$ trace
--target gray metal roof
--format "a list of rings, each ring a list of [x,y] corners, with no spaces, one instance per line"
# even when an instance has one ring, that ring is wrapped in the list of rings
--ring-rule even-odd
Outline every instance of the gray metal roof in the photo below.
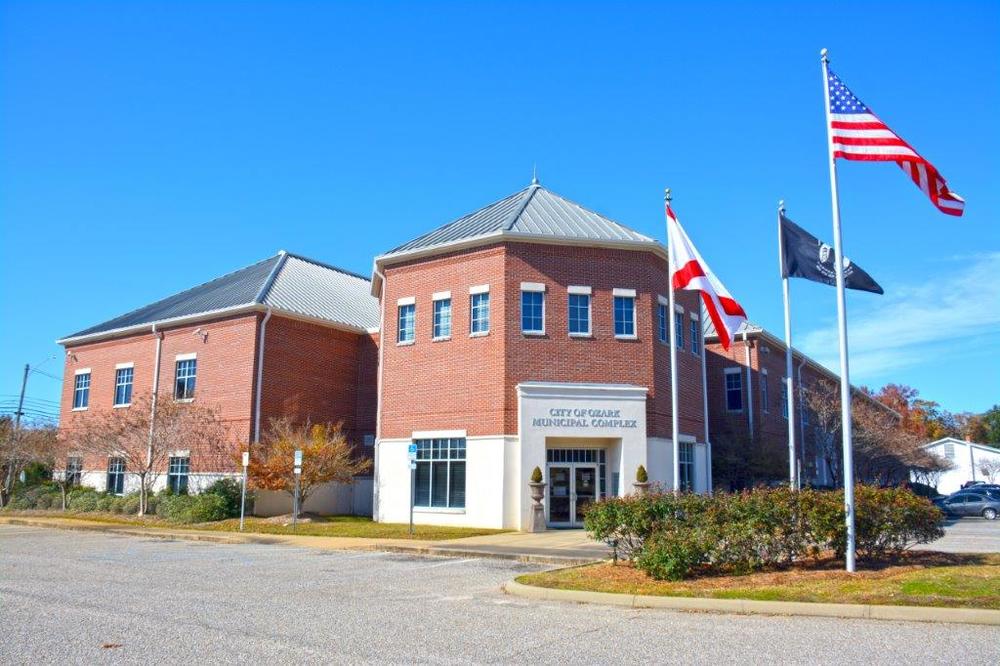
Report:
[[[370,283],[368,279],[341,269],[282,251],[277,255],[70,335],[63,340],[116,332],[155,323],[255,305],[269,306],[277,310],[325,320],[348,327],[367,330],[378,326],[378,302],[370,295]]]
[[[456,242],[491,236],[534,236],[550,239],[572,239],[578,241],[645,243],[662,247],[657,241],[546,189],[535,182],[528,187],[397,247],[388,252],[385,256],[449,245]]]

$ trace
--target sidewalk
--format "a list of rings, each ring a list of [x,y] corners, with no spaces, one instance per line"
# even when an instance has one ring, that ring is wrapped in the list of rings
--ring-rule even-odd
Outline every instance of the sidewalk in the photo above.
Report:
[[[150,538],[176,539],[235,544],[247,543],[291,546],[332,550],[378,550],[446,557],[496,558],[560,566],[572,566],[594,562],[608,557],[608,549],[601,544],[591,541],[582,530],[554,530],[535,534],[515,532],[439,541],[379,538],[333,537],[266,534],[247,532],[221,532],[176,528],[152,528],[74,519],[11,516],[0,518],[2,524],[109,533]]]

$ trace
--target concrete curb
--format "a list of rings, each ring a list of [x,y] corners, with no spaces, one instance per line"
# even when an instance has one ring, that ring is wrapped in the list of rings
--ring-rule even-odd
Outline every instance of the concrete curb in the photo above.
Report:
[[[386,551],[440,557],[489,559],[515,561],[525,563],[550,565],[562,568],[591,564],[602,561],[595,558],[578,558],[562,556],[527,553],[511,553],[477,549],[473,550],[456,547],[420,546],[386,546],[378,549]]]
[[[769,601],[636,595],[555,589],[525,585],[512,580],[501,585],[504,592],[511,595],[534,600],[586,603],[627,607],[727,613],[825,617],[924,622],[1000,625],[1000,611],[995,610],[928,607]]]

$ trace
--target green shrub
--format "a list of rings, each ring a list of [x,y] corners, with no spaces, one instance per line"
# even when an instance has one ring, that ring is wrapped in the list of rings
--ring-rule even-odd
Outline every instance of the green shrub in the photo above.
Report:
[[[675,579],[689,575],[694,568],[704,566],[716,571],[743,573],[790,564],[796,559],[830,550],[842,558],[846,547],[843,493],[776,488],[710,496],[656,492],[648,495],[606,499],[591,505],[585,516],[585,527],[592,537],[610,545],[616,559],[620,556],[633,560],[637,566],[655,578]],[[914,544],[932,541],[943,535],[941,514],[931,503],[904,489],[882,489],[869,486],[855,487],[857,551],[860,558],[880,559],[896,556]]]
[[[221,497],[225,500],[225,505],[226,517],[235,517],[239,516],[242,493],[242,486],[240,482],[234,479],[226,478],[215,481],[201,494],[206,495],[215,495]]]
[[[641,483],[648,483],[648,474],[646,469],[643,465],[639,465],[637,469],[636,476],[636,482]]]
[[[920,482],[914,482],[909,485],[909,489],[915,494],[921,497],[930,498],[938,497],[940,494],[937,490],[937,488]]]
[[[226,499],[220,495],[204,493],[199,495],[175,495],[162,497],[157,508],[157,513],[170,521],[181,523],[196,523],[222,520],[228,517]]]
[[[138,513],[140,502],[140,495],[137,491],[136,493],[132,493],[122,498],[118,508],[119,513],[134,515]]]
[[[67,500],[69,509],[74,511],[89,512],[97,510],[98,501],[102,495],[92,488],[77,488],[70,492]]]

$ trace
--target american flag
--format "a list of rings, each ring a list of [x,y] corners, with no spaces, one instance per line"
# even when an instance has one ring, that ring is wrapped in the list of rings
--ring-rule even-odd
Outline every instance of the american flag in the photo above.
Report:
[[[897,163],[940,211],[950,215],[961,216],[964,208],[964,200],[948,188],[947,183],[934,166],[920,155],[905,141],[895,133],[852,93],[836,74],[828,69],[831,133],[831,149],[835,158],[868,161],[892,161]]]

